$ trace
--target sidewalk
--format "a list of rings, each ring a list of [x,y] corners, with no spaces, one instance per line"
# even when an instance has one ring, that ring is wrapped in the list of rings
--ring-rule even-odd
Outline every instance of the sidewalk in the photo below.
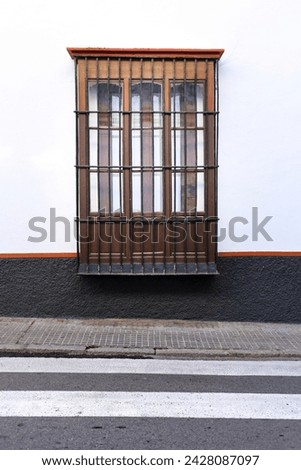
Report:
[[[217,322],[129,319],[75,319],[8,317],[0,317],[0,355],[71,356],[98,357],[154,357],[159,358],[170,357],[196,358],[278,358],[292,358],[301,359],[301,324]]]

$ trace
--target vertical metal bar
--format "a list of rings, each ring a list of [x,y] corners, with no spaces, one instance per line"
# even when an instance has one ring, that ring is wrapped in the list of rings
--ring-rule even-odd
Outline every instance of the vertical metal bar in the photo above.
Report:
[[[129,177],[129,193],[130,207],[128,216],[129,218],[129,224],[128,228],[130,249],[130,264],[131,274],[134,270],[133,261],[133,245],[134,247],[133,238],[133,231],[134,233],[133,224],[133,192],[132,194],[133,189],[132,178],[133,180],[132,155],[132,140],[133,136],[132,123],[133,118],[132,113],[132,82],[133,68],[132,59],[130,59],[130,66],[129,89],[129,110],[130,114],[129,123],[129,136],[130,134],[129,143],[129,150],[128,163],[130,168]]]
[[[97,196],[98,216],[97,214],[98,222],[98,243],[97,241],[98,247],[98,272],[101,272],[101,241],[102,223],[100,219],[101,215],[100,194],[100,187],[101,183],[100,174],[100,151],[99,132],[100,134],[99,125],[100,120],[99,109],[100,111],[99,102],[99,60],[100,59],[96,58],[96,71],[97,93],[97,115],[96,113],[97,121],[97,167],[98,165],[97,173],[98,177],[97,178]]]
[[[186,227],[185,234],[184,252],[185,272],[187,272],[187,232],[188,228],[187,213],[187,97],[187,62],[184,58],[184,167],[185,165],[184,174],[184,185],[185,189],[184,194],[184,227]]]
[[[132,207],[131,184],[131,175],[132,175],[130,163],[131,157],[130,158],[131,150],[131,128],[130,105],[131,98],[130,97],[130,70],[127,70],[126,77],[122,70],[122,82],[123,86],[122,107],[123,133],[122,131],[122,169],[124,189],[123,190],[123,206],[124,210],[123,212],[124,222],[122,226],[124,235],[123,240],[124,256],[123,254],[124,266],[124,271],[129,272],[127,268],[130,267],[132,273],[132,254]],[[123,66],[131,68],[131,59],[127,62],[120,61]]]
[[[214,63],[215,88],[215,106],[214,104],[215,118],[214,124],[215,130],[214,136],[215,140],[214,171],[214,193],[215,203],[214,201],[215,209],[215,214],[214,214],[217,219],[218,215],[218,158],[218,153],[219,131],[219,74],[218,59]],[[214,233],[215,237],[214,236],[215,244],[215,260],[216,262],[217,248],[217,243],[216,238],[217,230],[217,226],[216,224]]]
[[[118,91],[119,95],[118,130],[118,137],[119,145],[118,149],[119,153],[119,196],[120,218],[119,226],[120,244],[120,266],[123,273],[123,226],[121,220],[122,215],[124,210],[123,203],[123,199],[122,194],[123,196],[122,169],[121,170],[122,162],[122,151],[121,146],[122,138],[121,125],[123,128],[122,107],[122,97],[123,95],[121,87],[121,60],[122,59],[118,58]]]
[[[212,242],[211,237],[214,232],[215,226],[212,226],[212,217],[215,217],[215,197],[214,193],[215,179],[214,163],[215,163],[215,121],[215,90],[214,61],[211,60],[208,64],[208,89],[207,98],[208,102],[207,107],[208,114],[206,119],[207,123],[207,143],[208,147],[207,152],[208,165],[207,178],[207,200],[208,204],[207,206],[208,228],[207,238],[208,244],[207,248],[208,254],[208,264],[215,261],[215,248]]]
[[[112,235],[112,195],[113,197],[112,190],[112,182],[111,180],[112,176],[111,147],[111,140],[112,136],[111,135],[112,131],[111,127],[112,111],[112,101],[111,92],[110,85],[111,87],[110,66],[110,58],[107,58],[107,64],[108,86],[108,167],[109,171],[108,178],[108,188],[109,196],[108,200],[109,206],[109,238],[110,242],[109,257],[109,273],[112,273],[112,250],[113,246]]]
[[[155,162],[155,148],[154,150],[155,143],[155,139],[154,126],[155,122],[154,113],[154,58],[151,61],[151,95],[152,103],[151,112],[152,110],[151,118],[152,128],[151,126],[152,132],[152,139],[151,137],[152,145],[152,215],[151,234],[152,238],[151,242],[152,248],[152,268],[153,274],[155,271],[155,255],[154,232],[154,228],[157,226],[154,224],[155,212],[155,172],[154,168]]]
[[[87,187],[86,210],[86,233],[88,238],[87,247],[87,271],[89,271],[90,257],[90,246],[91,242],[90,237],[90,209],[91,205],[90,196],[90,187],[91,183],[90,172],[90,151],[89,128],[89,112],[88,115],[86,114],[85,124],[86,148],[86,156],[89,156],[88,165],[87,170],[84,170],[86,174],[86,178],[88,181],[86,187]],[[85,90],[86,98],[85,100],[87,104],[88,98],[88,60],[86,56],[85,61]]]
[[[163,167],[167,165],[166,146],[166,138],[167,140],[166,131],[167,133],[166,125],[166,121],[165,117],[167,104],[165,98],[165,85],[166,87],[165,78],[165,61],[166,60],[162,59],[162,105],[163,114],[161,114],[161,123],[163,136],[162,149],[162,170],[161,168],[162,176],[162,181],[163,203],[163,228],[162,226],[163,234],[163,274],[166,274],[166,245],[167,241],[166,238],[166,234],[167,214],[167,197],[169,197],[166,190],[167,182],[167,178],[171,174],[165,168],[163,172]],[[158,234],[160,234],[158,225]]]
[[[80,165],[78,174],[79,178],[79,185],[80,197],[78,201],[79,207],[79,222],[80,258],[80,264],[84,265],[87,274],[89,265],[88,261],[88,247],[89,239],[87,229],[88,214],[87,210],[88,206],[89,188],[89,177],[88,154],[89,149],[87,143],[87,121],[88,117],[87,112],[87,97],[86,62],[85,58],[78,60],[77,78],[78,80],[78,122],[79,126],[78,130],[79,134],[78,139],[78,160]],[[81,270],[84,269],[82,265]]]
[[[75,112],[76,126],[76,138],[75,142],[76,154],[76,235],[77,257],[77,268],[79,268],[80,260],[80,225],[79,216],[80,218],[79,209],[79,199],[80,195],[79,180],[79,127],[78,101],[78,62],[76,58],[74,62],[75,86],[75,106],[76,114]]]
[[[197,218],[197,214],[198,210],[197,211],[198,191],[198,174],[199,176],[198,169],[198,112],[197,105],[198,107],[197,96],[197,87],[198,83],[197,78],[197,59],[195,59],[194,75],[195,91],[195,119],[194,117],[195,125],[195,160],[196,170],[194,175],[195,181],[195,218]],[[194,239],[195,249],[195,272],[198,273],[198,251],[197,228],[197,219],[194,224],[195,234]]]
[[[143,134],[144,116],[143,107],[144,103],[142,97],[143,99],[143,60],[141,57],[140,62],[140,91],[141,95],[140,100],[140,164],[141,184],[140,189],[141,195],[140,193],[141,201],[141,218],[142,222],[141,223],[142,229],[141,244],[140,242],[141,248],[141,254],[142,272],[144,273],[144,233],[144,183],[143,185],[144,179],[144,163],[143,159],[144,155],[143,142]]]
[[[205,131],[204,140],[204,146],[205,150],[204,154],[205,174],[204,182],[205,188],[205,196],[204,200],[205,210],[205,231],[204,229],[205,247],[206,263],[208,267],[209,253],[209,246],[208,242],[209,240],[208,227],[208,223],[206,220],[208,216],[208,167],[209,163],[208,158],[208,151],[209,147],[208,142],[208,135],[209,127],[208,118],[208,114],[204,114],[204,133]],[[205,65],[205,98],[206,96],[205,103],[205,110],[208,111],[208,61],[206,58]]]
[[[174,201],[173,208],[173,216],[175,220],[176,218],[177,211],[176,204],[176,197],[177,191],[176,178],[177,174],[176,171],[177,167],[177,163],[176,136],[176,59],[173,59],[173,108],[172,125],[174,136],[173,135],[174,145],[172,163],[174,175],[174,192],[173,197]],[[175,274],[177,271],[177,265],[176,242],[175,230],[173,230],[173,262],[174,264],[173,269]],[[176,223],[174,219],[173,224],[173,228],[176,229]]]

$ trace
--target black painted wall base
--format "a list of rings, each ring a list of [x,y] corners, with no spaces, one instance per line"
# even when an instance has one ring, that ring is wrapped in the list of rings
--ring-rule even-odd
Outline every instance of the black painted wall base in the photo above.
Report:
[[[0,259],[0,315],[7,316],[130,318],[180,319],[234,321],[282,322],[297,323],[301,322],[301,257],[235,257],[233,258],[220,258],[217,265],[220,276],[136,277],[123,276],[96,277],[77,275],[77,261],[73,259],[50,258],[46,259]]]

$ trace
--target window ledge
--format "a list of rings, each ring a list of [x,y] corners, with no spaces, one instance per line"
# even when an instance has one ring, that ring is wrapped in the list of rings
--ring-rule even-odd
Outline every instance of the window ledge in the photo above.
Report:
[[[108,263],[95,264],[91,263],[87,264],[80,264],[78,274],[83,275],[156,275],[215,275],[219,274],[215,263],[177,263],[176,268],[174,263],[144,263],[143,265],[140,263],[126,263],[122,265],[115,263],[111,265]]]

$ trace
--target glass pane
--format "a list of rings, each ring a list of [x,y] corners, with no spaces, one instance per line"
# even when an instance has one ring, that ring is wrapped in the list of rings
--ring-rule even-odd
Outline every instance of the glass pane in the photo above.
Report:
[[[172,164],[180,169],[182,167],[187,167],[186,173],[184,169],[172,175],[172,188],[173,198],[172,205],[173,211],[190,213],[204,210],[204,173],[197,173],[197,166],[204,166],[204,131],[198,128],[202,128],[204,123],[203,117],[204,105],[204,83],[193,81],[176,82],[171,84],[171,91],[172,131]]]
[[[99,208],[101,212],[109,213],[112,208],[110,205],[109,190],[109,175],[106,173],[100,173],[99,176],[99,204],[100,204]],[[111,187],[111,192],[112,190],[112,185]]]
[[[175,166],[180,166],[184,164],[184,131],[172,131],[172,165]]]
[[[204,111],[204,84],[202,83],[198,83],[197,86],[196,90],[197,94],[196,99],[197,97],[197,113],[198,111],[197,118],[197,126],[199,127],[203,127],[204,125],[204,115],[202,114]]]
[[[141,212],[141,174],[140,172],[138,173],[133,173],[132,178],[132,208],[133,212]]]
[[[110,140],[109,135],[110,137],[110,133],[108,130],[104,129],[100,129],[98,132],[99,140],[99,164],[102,166],[108,166],[109,164],[109,150]]]
[[[132,165],[135,166],[141,166],[141,141],[140,134],[141,134],[139,130],[134,130],[136,131],[132,131]]]
[[[184,164],[185,164],[191,167],[196,166],[197,141],[197,137],[196,132],[195,130],[192,131],[190,130],[186,132],[186,143],[185,141],[186,147],[186,155],[185,152],[185,148],[184,151],[184,156],[183,154]]]
[[[98,165],[98,161],[97,157],[98,147],[97,135],[98,131],[96,130],[90,130],[89,135],[90,136],[89,141],[90,150],[89,154],[90,158],[90,164],[91,166],[95,166]]]
[[[172,124],[173,127],[203,127],[204,95],[204,87],[203,83],[192,81],[175,82],[171,84],[171,98]]]
[[[98,173],[93,172],[91,173],[90,174],[90,212],[97,212],[98,210]]]
[[[142,180],[143,202],[143,206],[141,210],[144,214],[145,212],[150,213],[154,211],[154,193],[153,188],[154,186],[153,173],[149,171],[142,173]]]
[[[148,171],[140,172],[134,172],[132,176],[132,203],[134,212],[146,213],[162,211],[163,203],[163,177],[162,172],[156,172],[152,170],[152,166],[162,166],[163,154],[162,108],[162,87],[161,83],[149,81],[132,82],[131,90],[132,128],[131,151],[132,149],[132,165],[135,167],[143,166],[148,167]]]
[[[204,166],[204,131],[200,130],[198,130],[197,133],[197,165],[200,166]]]
[[[88,82],[88,108],[91,113],[89,116],[89,126],[95,128],[90,130],[89,137],[90,165],[95,166],[100,165],[104,171],[99,173],[95,172],[91,172],[90,177],[90,211],[95,212],[102,212],[109,213],[122,211],[123,197],[122,190],[122,172],[118,170],[123,165],[122,150],[122,121],[121,117],[122,105],[122,84],[116,81],[93,80]]]
[[[189,131],[180,130],[176,131],[172,131],[172,164],[175,166],[182,166],[186,165],[192,167],[199,165],[203,165],[204,155],[203,131]]]
[[[145,166],[151,166],[153,163],[153,131],[150,129],[143,129],[141,137],[142,153],[142,165]]]
[[[162,88],[161,83],[144,81],[142,82],[134,82],[131,87],[131,108],[133,113],[132,116],[132,128],[134,129],[140,127],[144,128],[147,127],[162,127]]]
[[[111,153],[111,165],[114,166],[119,167],[122,163],[121,157],[122,153],[122,149],[121,147],[122,143],[120,140],[120,132],[118,131],[111,131],[111,149],[110,147]]]
[[[174,89],[172,87],[171,103],[172,119],[172,127],[180,127],[181,122],[180,107],[180,96],[176,94]]]
[[[189,212],[195,212],[197,204],[196,200],[197,188],[197,175],[194,173],[187,173],[185,179],[184,177],[183,186],[184,184],[183,192],[184,192],[183,196],[184,202],[183,200],[184,211]],[[186,201],[185,199],[186,196]]]
[[[153,119],[153,123],[154,127],[162,127],[162,112],[161,114],[162,109],[161,94],[161,88],[160,90],[160,94],[153,94],[153,112],[154,110]]]
[[[133,115],[132,113],[132,127],[133,129],[140,128],[141,125],[140,120],[140,95],[136,93],[135,92],[134,94],[132,89],[132,99],[131,103]]]
[[[88,104],[90,113],[89,118],[89,127],[118,127],[122,125],[121,117],[122,105],[122,85],[117,82],[99,81],[100,82],[93,81],[89,81],[88,90]]]
[[[97,86],[90,82],[89,81],[88,93],[89,107],[89,111],[92,111],[89,115],[89,126],[92,127],[97,127],[98,114],[94,111],[98,111],[97,96]]]
[[[122,185],[122,173],[121,175],[117,173],[113,173],[112,175],[111,173],[111,189],[112,193],[111,204],[111,208],[112,212],[123,212],[122,201],[121,193]]]
[[[99,149],[99,164],[105,167],[110,166],[108,165],[118,167],[122,165],[122,136],[119,130],[108,130],[102,129],[98,131],[99,142],[97,143],[97,131],[90,131],[90,135],[92,138],[92,140],[90,136],[90,164],[97,164],[97,145],[98,143]],[[95,133],[93,137],[91,133]]]
[[[121,111],[121,90],[116,90],[119,92],[116,94],[112,95],[112,100],[111,104],[112,110],[112,117],[111,126],[114,127],[119,127],[121,124],[121,113],[118,111]]]
[[[153,162],[155,166],[162,166],[162,156],[163,136],[163,131],[160,129],[156,129],[153,134],[154,142],[153,141],[154,149],[154,162]]]
[[[172,176],[172,192],[173,196],[172,201],[172,208],[173,212],[179,212],[182,210],[181,199],[182,194],[181,185],[181,174],[179,173],[173,173]]]
[[[122,189],[122,174],[116,173],[111,173],[110,178],[111,184],[109,185],[109,174],[104,173],[90,172],[90,212],[98,212],[99,209],[101,213],[102,212],[109,213],[111,208],[111,212],[123,212]],[[111,197],[109,202],[109,186],[111,191]],[[99,204],[100,204],[98,209],[98,193],[99,195]],[[97,184],[99,179],[99,185]]]
[[[204,194],[204,173],[199,172],[196,174],[187,172],[186,174],[182,172],[180,173],[173,173],[172,178],[172,195],[173,193],[172,208],[173,212],[195,212],[196,209],[199,212],[204,212],[204,201],[205,199]]]
[[[154,177],[154,211],[157,212],[162,212],[163,210],[163,176],[162,172],[155,172]]]
[[[205,190],[204,177],[204,173],[198,173],[197,176],[197,211],[199,211],[201,212],[205,210]]]

